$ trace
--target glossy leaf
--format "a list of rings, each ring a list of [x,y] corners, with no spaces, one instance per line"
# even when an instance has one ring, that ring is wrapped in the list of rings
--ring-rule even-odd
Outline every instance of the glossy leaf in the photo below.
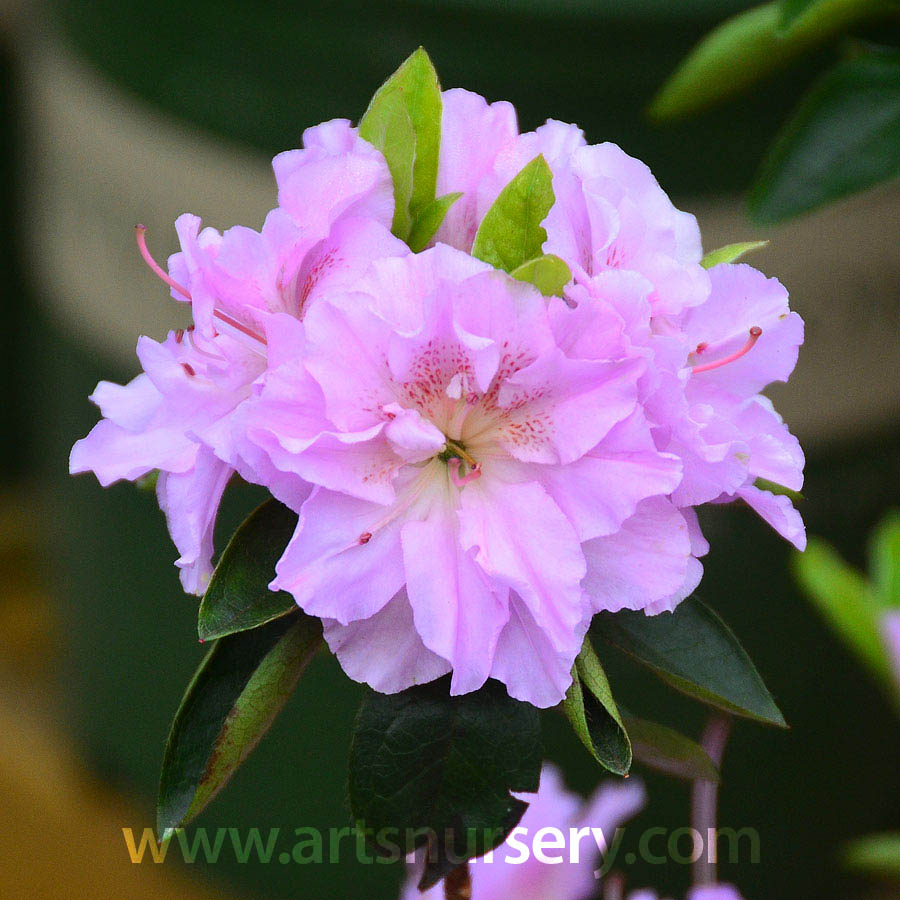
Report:
[[[572,671],[573,682],[566,694],[564,709],[576,734],[597,762],[613,773],[624,776],[628,774],[632,760],[632,749],[629,737],[613,697],[607,678],[600,662],[587,638]]]
[[[836,13],[845,13],[862,18],[871,11],[887,6],[886,0],[780,0],[780,11],[779,28],[781,32],[787,32],[801,24],[806,17],[811,16],[827,17]]]
[[[430,829],[434,839],[422,886],[432,886],[463,858],[477,856],[500,844],[519,820],[528,804],[512,796],[509,791],[536,792],[540,776],[541,758],[539,713],[532,705],[511,699],[502,684],[490,680],[478,691],[451,698],[448,677],[392,695],[367,692],[360,709],[350,753],[349,793],[353,817],[376,835],[383,828],[395,829],[404,854],[426,843],[425,829]]]
[[[775,223],[876,184],[900,173],[900,51],[871,53],[839,63],[814,86],[801,103],[773,145],[750,195],[749,206],[752,217],[759,223]]]
[[[873,534],[869,544],[869,554],[874,590],[881,603],[890,608],[900,608],[900,513],[892,512],[880,523]]]
[[[277,501],[273,499],[265,502],[248,517],[231,538],[216,567],[199,609],[198,628],[200,640],[212,640],[229,634],[254,628],[297,609],[292,596],[284,591],[274,592],[268,586],[275,574],[275,567],[296,527],[298,515]]]
[[[832,547],[820,539],[811,538],[805,552],[794,556],[795,571],[802,588],[840,637],[852,648],[877,676],[892,684],[892,673],[878,624],[883,607],[878,601],[864,578],[856,569],[846,563]]]
[[[757,241],[739,242],[726,245],[705,254],[701,260],[701,265],[705,268],[709,269],[721,263],[734,263],[746,254],[767,246],[769,241]]]
[[[700,745],[674,729],[658,723],[629,717],[624,720],[631,742],[635,760],[655,770],[680,778],[689,780],[700,779],[711,781],[719,781],[719,774],[715,765]]]
[[[527,262],[543,254],[542,247],[547,238],[546,232],[541,224],[548,214],[555,200],[552,184],[552,173],[543,156],[539,155],[529,163],[506,185],[485,215],[475,236],[472,255],[498,268],[511,273]]]
[[[375,94],[359,125],[359,135],[383,152],[394,182],[395,204],[393,231],[399,238],[408,239],[416,212],[434,201],[440,148],[442,102],[438,78],[432,63],[425,50],[419,47],[398,69]]]
[[[778,70],[803,53],[826,42],[840,33],[859,16],[858,11],[845,5],[824,7],[797,20],[794,27],[785,32],[781,27],[781,7],[778,0],[751,8],[728,19],[705,36],[678,67],[653,100],[648,110],[650,116],[658,120],[670,120],[689,116],[742,92],[754,83]]]
[[[216,642],[201,663],[187,689],[173,722],[166,746],[160,781],[157,812],[159,832],[165,834],[195,818],[227,783],[265,733],[295,687],[300,676],[321,643],[321,623],[297,610],[290,616],[281,618],[253,630],[225,637]]]
[[[454,203],[463,195],[459,192],[454,192],[433,200],[416,213],[407,243],[412,251],[417,253],[424,249],[432,239],[440,227],[447,213]]]
[[[693,596],[681,603],[674,612],[648,616],[641,612],[625,610],[614,613],[601,613],[594,618],[594,630],[605,640],[649,667],[673,687],[707,704],[731,713],[786,728],[784,719],[757,670],[731,630],[713,610]]]
[[[857,839],[850,843],[845,851],[844,860],[847,867],[862,874],[900,881],[900,831],[869,836]]]
[[[550,254],[544,254],[526,262],[514,269],[511,274],[515,279],[534,285],[545,296],[556,296],[561,297],[564,289],[571,279],[571,272],[568,266],[560,257]]]

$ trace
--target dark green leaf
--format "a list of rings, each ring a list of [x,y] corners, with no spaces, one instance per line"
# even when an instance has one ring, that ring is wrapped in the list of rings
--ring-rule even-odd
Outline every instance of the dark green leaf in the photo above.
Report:
[[[885,0],[780,0],[780,10],[779,29],[783,32],[787,32],[796,27],[802,26],[804,21],[808,17],[816,17],[820,19],[826,19],[836,16],[846,16],[850,19],[865,16],[870,10],[886,6]]]
[[[555,199],[552,184],[552,173],[543,156],[539,155],[522,169],[501,192],[483,218],[474,240],[472,255],[498,268],[511,273],[527,262],[543,254],[542,247],[547,238],[546,232],[541,224],[548,214]]]
[[[563,290],[571,279],[571,272],[567,264],[560,257],[550,254],[539,256],[524,263],[513,270],[510,275],[518,280],[534,285],[545,296],[562,296]]]
[[[416,213],[434,201],[440,148],[442,101],[437,75],[427,53],[420,47],[398,69],[375,94],[359,125],[359,135],[383,152],[394,182],[395,204],[393,231],[399,237],[407,240]]]
[[[869,552],[874,591],[883,605],[889,608],[900,608],[900,513],[895,511],[889,514],[879,525],[873,534],[869,546]]]
[[[769,241],[753,241],[728,244],[713,251],[706,253],[701,260],[701,265],[708,269],[722,263],[733,263],[748,253],[766,247]]]
[[[350,755],[349,791],[353,818],[375,834],[384,829],[393,829],[404,854],[427,842],[425,833],[413,834],[406,829],[431,829],[433,857],[427,865],[422,884],[433,885],[463,859],[479,855],[500,844],[520,819],[528,804],[510,795],[510,791],[534,791],[538,788],[541,762],[539,712],[529,704],[511,699],[502,684],[491,680],[479,691],[451,698],[448,678],[391,695],[368,692],[360,709]]]
[[[173,722],[166,745],[160,781],[157,812],[159,831],[164,834],[185,824],[196,816],[227,783],[265,733],[295,687],[302,672],[315,653],[321,641],[321,623],[297,610],[292,615],[278,619],[259,628],[219,639],[204,658],[189,685]]]
[[[236,531],[219,560],[199,609],[198,628],[200,640],[212,640],[229,634],[254,628],[297,609],[292,596],[284,591],[274,592],[267,587],[275,576],[275,564],[282,554],[297,524],[297,514],[275,500],[268,500],[255,510]]]
[[[632,747],[601,664],[587,638],[573,668],[573,682],[566,694],[564,709],[578,737],[597,762],[613,773],[624,776],[628,774],[632,759]]]
[[[861,873],[882,878],[900,880],[900,832],[873,835],[857,839],[846,848],[844,859],[847,867]]]
[[[879,628],[879,617],[884,608],[860,573],[844,561],[834,549],[822,540],[811,538],[805,552],[794,557],[796,575],[803,589],[841,638],[852,648],[877,676],[894,688],[892,671]]]
[[[630,737],[635,759],[651,768],[673,776],[689,780],[700,779],[711,781],[719,781],[719,774],[717,768],[701,746],[677,731],[662,724],[629,717],[624,720]]]
[[[407,243],[412,251],[417,253],[424,249],[432,239],[440,227],[447,213],[453,204],[463,195],[459,192],[454,192],[433,200],[416,213]]]
[[[773,145],[750,195],[750,211],[757,223],[776,223],[900,174],[900,52],[884,50],[841,62],[825,75],[805,97]]]
[[[860,10],[851,8],[847,2],[825,4],[798,19],[787,32],[781,28],[781,4],[774,0],[740,13],[725,21],[704,37],[681,63],[653,100],[647,113],[657,120],[677,119],[694,114],[743,91],[756,82],[778,70],[803,53],[825,43],[844,31],[848,25],[860,16]]]
[[[671,686],[707,704],[735,714],[786,728],[784,719],[755,667],[733,633],[714,611],[693,596],[681,603],[674,612],[648,616],[641,612],[625,610],[614,613],[599,613],[594,620],[594,629],[605,640],[649,667]]]

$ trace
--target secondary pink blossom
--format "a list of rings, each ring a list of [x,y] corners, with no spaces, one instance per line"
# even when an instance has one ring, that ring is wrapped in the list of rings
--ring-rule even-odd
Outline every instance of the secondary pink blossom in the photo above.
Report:
[[[280,206],[269,214],[261,232],[239,226],[220,234],[212,228],[200,229],[200,218],[185,214],[175,222],[182,249],[169,260],[169,283],[175,299],[191,302],[195,327],[170,334],[163,344],[141,337],[137,354],[145,372],[124,387],[101,381],[92,397],[105,418],[71,451],[71,472],[94,471],[103,486],[121,479],[133,480],[158,469],[157,496],[180,556],[177,561],[185,591],[202,594],[210,574],[215,515],[224,489],[236,468],[230,454],[231,418],[269,363],[271,341],[279,341],[287,315],[298,319],[329,285],[347,286],[379,255],[409,252],[388,230],[393,208],[391,179],[383,158],[344,121],[333,121],[304,133],[306,148],[275,157]],[[297,509],[309,487],[293,475],[238,466],[247,480],[264,481],[280,500]],[[274,315],[280,314],[275,336],[271,332]],[[143,230],[137,236],[145,254]]]
[[[529,805],[513,836],[491,854],[470,864],[473,900],[587,900],[597,894],[598,881],[594,874],[600,861],[601,850],[594,835],[581,837],[576,861],[569,846],[561,851],[547,851],[563,859],[557,864],[544,863],[531,854],[523,862],[523,847],[530,851],[533,839],[544,828],[556,829],[568,838],[572,829],[597,829],[605,848],[613,845],[616,830],[641,809],[645,801],[644,789],[638,781],[605,782],[588,801],[566,789],[559,770],[548,764],[542,771],[539,791],[535,794],[519,794]],[[442,883],[420,894],[416,887],[421,873],[420,866],[413,866],[400,900],[414,900],[418,897],[439,900],[445,896]]]
[[[561,701],[592,613],[600,609],[642,608],[676,594],[685,583],[692,554],[690,521],[666,498],[680,481],[680,462],[656,449],[636,399],[644,359],[580,350],[567,306],[459,251],[440,246],[419,255],[381,260],[355,291],[311,307],[304,322],[304,342],[284,365],[271,369],[243,410],[240,452],[250,458],[264,451],[273,467],[317,485],[301,510],[298,529],[277,566],[272,587],[289,591],[305,611],[325,620],[325,637],[350,676],[386,693],[453,672],[451,693],[475,691],[489,676],[503,681],[512,695],[544,707]],[[598,347],[605,332],[600,310],[583,314],[585,329],[598,333]]]
[[[890,663],[899,689],[900,689],[900,611],[893,610],[883,614],[881,625],[882,634],[888,653]]]

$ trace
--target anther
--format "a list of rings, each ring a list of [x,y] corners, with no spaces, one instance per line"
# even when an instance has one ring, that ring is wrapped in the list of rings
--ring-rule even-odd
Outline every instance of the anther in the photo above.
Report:
[[[371,532],[364,532],[359,536],[358,543],[361,545],[365,545],[370,541],[373,536]]]
[[[480,465],[476,463],[470,467],[469,472],[464,476],[459,475],[461,460],[457,457],[452,457],[448,462],[448,467],[451,480],[454,485],[458,487],[462,487],[480,478],[482,473]]]
[[[188,375],[193,377],[196,374],[194,369],[189,363],[181,363],[182,367],[187,374]]]
[[[756,343],[762,333],[762,329],[758,326],[754,326],[749,329],[749,338],[745,344],[737,351],[721,359],[700,365],[694,366],[691,369],[692,374],[696,374],[716,369],[738,360],[749,352]],[[698,345],[697,352],[701,352],[699,347],[706,345]]]
[[[177,344],[181,344],[184,338],[185,334],[185,329],[181,328],[175,332],[175,341]]]

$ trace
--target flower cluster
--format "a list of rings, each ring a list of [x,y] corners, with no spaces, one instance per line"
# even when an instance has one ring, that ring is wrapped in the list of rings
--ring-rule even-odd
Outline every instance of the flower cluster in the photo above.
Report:
[[[452,673],[452,693],[473,692],[490,677],[504,682],[511,695],[545,708],[561,701],[593,613],[628,608],[654,614],[672,610],[700,581],[706,545],[694,511],[701,504],[743,500],[796,546],[804,546],[804,528],[787,495],[760,487],[759,480],[797,491],[802,482],[803,453],[761,390],[792,373],[803,329],[782,285],[744,264],[704,267],[696,219],[675,209],[646,167],[613,144],[588,145],[578,127],[553,121],[520,135],[513,108],[462,90],[443,91],[437,195],[459,195],[424,250],[416,252],[392,233],[397,187],[386,157],[345,120],[330,121],[304,133],[304,147],[274,158],[279,201],[259,232],[236,226],[221,234],[186,214],[175,223],[181,246],[164,271],[150,256],[139,227],[139,247],[178,301],[191,302],[194,325],[159,342],[141,337],[137,350],[144,372],[124,387],[101,381],[92,397],[104,417],[72,450],[71,471],[94,471],[103,485],[159,470],[158,497],[180,556],[177,562],[185,590],[201,594],[210,576],[216,508],[232,474],[261,485],[299,514],[297,529],[277,566],[271,588],[289,591],[303,610],[323,620],[326,640],[349,675],[387,694]],[[475,256],[478,231],[510,181],[540,156],[552,172],[553,204],[542,224],[544,253],[565,264],[567,284],[550,295]]]

